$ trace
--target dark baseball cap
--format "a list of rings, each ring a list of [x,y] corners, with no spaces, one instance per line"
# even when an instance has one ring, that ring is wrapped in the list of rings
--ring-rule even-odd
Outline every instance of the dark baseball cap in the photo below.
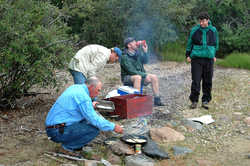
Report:
[[[130,42],[135,41],[135,38],[133,37],[129,37],[125,39],[124,42],[125,47],[127,47],[127,46]]]

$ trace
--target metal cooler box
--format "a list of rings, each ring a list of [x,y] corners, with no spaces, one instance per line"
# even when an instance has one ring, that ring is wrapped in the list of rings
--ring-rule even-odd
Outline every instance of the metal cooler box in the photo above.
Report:
[[[118,96],[107,99],[113,102],[115,106],[115,109],[113,113],[111,114],[118,115],[122,118],[129,119],[138,117],[152,114],[153,105],[152,100],[152,96],[147,95],[135,94],[130,94],[128,95]]]

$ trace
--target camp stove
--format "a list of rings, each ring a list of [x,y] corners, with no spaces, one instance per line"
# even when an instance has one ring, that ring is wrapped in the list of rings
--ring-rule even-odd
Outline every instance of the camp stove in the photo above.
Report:
[[[96,108],[98,109],[105,110],[107,112],[113,112],[115,109],[114,103],[112,101],[102,100],[98,100],[98,102],[97,100],[98,104],[96,104]]]

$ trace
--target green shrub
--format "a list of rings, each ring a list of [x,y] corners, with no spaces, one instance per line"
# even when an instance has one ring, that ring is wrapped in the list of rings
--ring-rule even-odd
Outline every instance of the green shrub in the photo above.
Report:
[[[68,29],[63,19],[62,14],[57,8],[47,3],[34,0],[14,0],[10,1],[0,1],[0,34],[1,38],[0,43],[0,102],[0,107],[10,106],[10,105],[14,107],[16,99],[24,95],[35,84],[44,87],[51,85],[56,86],[57,83],[54,71],[65,67],[65,65],[71,56],[73,50],[69,38],[65,33]]]
[[[227,67],[237,68],[246,69],[250,70],[250,54],[244,53],[233,53],[229,55],[224,59],[219,61],[218,60],[217,64],[222,66]]]
[[[185,56],[185,49],[184,45],[179,42],[169,42],[169,43],[164,46],[164,47],[160,49],[160,55],[162,59],[162,60],[166,61],[165,60],[181,62],[185,61],[186,57]]]
[[[203,0],[193,0],[189,1],[183,0],[173,0],[167,2],[170,2],[166,11],[169,15],[170,20],[176,24],[178,31],[185,34],[187,38],[190,31],[193,26],[199,23],[197,17],[200,12],[206,10],[209,14],[211,19],[212,25],[216,27],[218,31],[219,35],[219,44],[220,42],[219,50],[217,53],[217,57],[222,57],[234,51],[245,52],[249,52],[250,50],[249,44],[250,32],[249,24],[250,16],[249,12],[250,2],[249,0],[223,0],[219,1]]]
[[[64,10],[69,18],[68,25],[73,28],[69,33],[78,35],[82,41],[85,41],[84,44],[92,43],[104,45],[107,47],[111,47],[115,46],[124,47],[123,43],[124,37],[132,36],[139,40],[146,40],[150,47],[156,47],[166,43],[168,41],[174,41],[178,38],[176,34],[176,27],[170,21],[167,11],[168,1],[161,1],[149,0],[145,1],[139,0],[128,0],[124,1],[118,0],[99,0],[95,1],[91,0],[75,0],[71,3],[65,3],[68,1],[63,1],[63,6],[61,0],[51,0],[55,5],[59,5]],[[73,7],[74,11],[71,11]]]

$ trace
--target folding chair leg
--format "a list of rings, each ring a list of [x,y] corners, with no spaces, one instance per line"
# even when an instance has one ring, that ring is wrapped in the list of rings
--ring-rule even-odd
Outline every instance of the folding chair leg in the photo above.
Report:
[[[140,94],[143,94],[143,85],[141,85]]]

